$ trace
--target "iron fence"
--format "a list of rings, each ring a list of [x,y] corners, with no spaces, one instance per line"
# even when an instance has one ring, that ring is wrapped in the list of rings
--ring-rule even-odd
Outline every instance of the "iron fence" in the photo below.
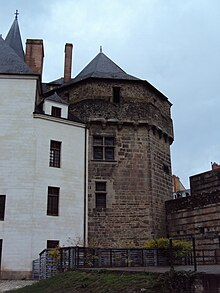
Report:
[[[81,247],[75,246],[77,247],[65,247],[59,248],[55,258],[51,249],[47,249],[43,250],[40,254],[39,261],[39,279],[45,279],[54,275],[58,272],[62,272],[77,268],[97,268],[120,267],[135,267],[158,266],[165,266],[170,265],[170,259],[169,254],[167,250],[151,249],[133,248],[127,249],[105,248],[95,248]],[[175,264],[192,264],[192,256],[190,255],[183,258],[174,258]],[[37,274],[35,271],[35,276]]]

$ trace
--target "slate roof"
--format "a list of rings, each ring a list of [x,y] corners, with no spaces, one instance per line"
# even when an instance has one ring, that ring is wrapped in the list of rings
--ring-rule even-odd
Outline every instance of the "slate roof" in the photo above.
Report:
[[[4,73],[21,74],[33,74],[32,70],[28,67],[25,63],[9,45],[0,37],[0,73]]]
[[[128,74],[123,70],[102,52],[101,52],[73,79],[73,82],[77,82],[91,77],[96,78],[116,79],[131,80],[139,80],[139,79]]]
[[[64,78],[62,77],[60,78],[55,80],[48,83],[49,84],[62,85],[64,82]]]
[[[51,95],[44,99],[47,100],[63,104],[67,104],[56,92],[55,93]]]
[[[17,18],[16,17],[5,39],[6,43],[13,49],[22,60],[24,60],[24,52],[21,37],[20,31]]]

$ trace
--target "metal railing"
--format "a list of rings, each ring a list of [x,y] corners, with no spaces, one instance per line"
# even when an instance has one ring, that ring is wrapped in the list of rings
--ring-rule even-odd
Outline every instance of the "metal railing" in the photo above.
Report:
[[[52,249],[45,249],[40,253],[39,262],[39,279],[45,279],[54,275],[59,272],[62,272],[77,268],[97,268],[120,267],[135,267],[158,266],[164,266],[171,265],[171,260],[169,251],[165,250],[153,249],[131,248],[130,249],[112,248],[95,248],[81,247],[75,246],[77,247],[63,247],[57,249],[56,257],[53,257]],[[175,265],[181,265],[192,264],[193,259],[191,254],[185,257],[179,258],[172,258]]]

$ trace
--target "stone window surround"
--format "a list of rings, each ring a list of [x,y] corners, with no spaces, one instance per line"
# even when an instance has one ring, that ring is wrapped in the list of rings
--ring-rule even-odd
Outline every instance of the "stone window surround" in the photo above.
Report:
[[[100,210],[100,208],[96,208],[96,182],[105,182],[106,184],[106,208],[101,208],[102,211],[104,211],[109,208],[112,208],[112,205],[115,201],[115,192],[113,186],[113,180],[102,178],[104,179],[92,179],[89,183],[89,189],[91,192],[92,195],[91,202],[92,200],[91,205],[94,211],[95,210]]]
[[[107,134],[103,134],[104,133],[100,134],[93,134],[91,137],[91,141],[92,141],[91,145],[92,145],[91,153],[91,157],[93,161],[104,162],[116,162],[117,153],[116,150],[116,140],[115,135]],[[96,145],[94,143],[94,139],[95,137],[99,137],[103,139],[103,144],[99,146],[103,148],[103,157],[102,159],[98,159],[94,158],[94,148]],[[112,159],[106,159],[105,150],[108,146],[108,148],[113,148],[114,152],[114,158]],[[106,138],[113,138],[114,140],[114,144],[112,145],[105,145],[104,141],[105,139]]]

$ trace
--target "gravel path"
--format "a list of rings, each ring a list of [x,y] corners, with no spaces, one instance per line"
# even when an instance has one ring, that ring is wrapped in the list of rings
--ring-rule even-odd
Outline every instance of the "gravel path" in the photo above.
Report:
[[[38,281],[28,280],[0,280],[0,293],[5,292],[10,290],[15,289],[21,288],[32,284]]]

